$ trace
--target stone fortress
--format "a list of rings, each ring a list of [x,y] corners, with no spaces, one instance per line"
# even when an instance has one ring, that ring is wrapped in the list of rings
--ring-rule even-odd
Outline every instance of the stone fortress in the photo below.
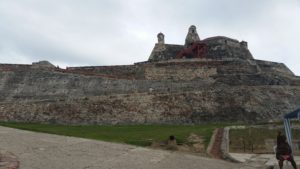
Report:
[[[186,37],[185,44],[181,45],[166,44],[163,33],[158,33],[158,40],[147,61],[132,65],[112,66],[96,66],[59,68],[46,61],[36,62],[31,65],[9,64],[0,64],[0,121],[36,122],[47,123],[78,124],[160,124],[164,123],[181,124],[195,124],[211,122],[242,122],[251,123],[282,119],[282,115],[300,106],[300,77],[294,75],[284,64],[254,59],[247,47],[247,42],[220,36],[200,40],[195,26],[191,26]]]

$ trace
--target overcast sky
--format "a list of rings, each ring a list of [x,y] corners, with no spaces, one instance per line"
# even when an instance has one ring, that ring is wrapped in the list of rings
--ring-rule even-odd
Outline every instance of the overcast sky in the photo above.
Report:
[[[249,48],[255,59],[272,61],[285,63],[295,74],[300,75],[300,0],[179,0],[0,0],[0,63],[21,63],[30,64],[37,61],[46,60],[61,67],[69,66],[110,65],[130,64],[147,60],[154,45],[157,40],[156,35],[160,32],[164,32],[166,43],[177,44],[183,44],[189,25],[196,25],[198,33],[201,39],[220,35],[248,42]]]

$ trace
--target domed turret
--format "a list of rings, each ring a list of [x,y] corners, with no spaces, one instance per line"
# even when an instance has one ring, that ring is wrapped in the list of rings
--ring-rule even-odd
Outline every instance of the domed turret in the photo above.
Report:
[[[190,46],[193,42],[198,41],[200,41],[200,39],[198,35],[196,30],[196,26],[192,25],[189,27],[189,30],[185,40],[185,47],[186,47]]]
[[[165,43],[164,40],[164,34],[160,32],[160,34],[159,32],[157,36],[158,40],[159,45],[160,44],[164,44]]]

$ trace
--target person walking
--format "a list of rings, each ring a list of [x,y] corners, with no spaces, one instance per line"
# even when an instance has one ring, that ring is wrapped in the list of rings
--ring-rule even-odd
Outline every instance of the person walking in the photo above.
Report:
[[[277,140],[276,157],[277,161],[278,159],[279,168],[282,169],[283,167],[283,161],[288,160],[286,161],[290,161],[294,169],[297,169],[297,166],[295,162],[292,154],[292,150],[290,146],[287,142],[287,140],[285,136],[280,133],[278,133]]]

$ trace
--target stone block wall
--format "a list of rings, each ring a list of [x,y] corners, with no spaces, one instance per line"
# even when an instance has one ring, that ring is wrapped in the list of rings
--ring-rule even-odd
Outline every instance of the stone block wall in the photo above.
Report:
[[[229,59],[227,58],[236,59],[241,59],[245,60],[249,59],[253,59],[253,57],[249,50],[248,49],[243,43],[245,43],[246,42],[241,43],[237,40],[226,37],[220,36],[216,36],[218,37],[207,38],[202,41],[208,44],[208,52],[206,57],[212,59]]]
[[[135,65],[118,65],[116,66],[98,66],[78,67],[68,67],[66,70],[66,72],[82,74],[89,75],[97,75],[105,77],[113,78],[130,79],[142,79],[143,77],[143,70],[139,67]]]
[[[256,62],[259,66],[262,72],[272,73],[274,74],[281,75],[294,76],[293,72],[285,65],[286,64],[273,62],[268,61],[256,60]]]
[[[246,75],[250,74],[254,74],[258,73],[258,69],[259,69],[257,64],[250,64],[249,62],[242,60],[234,60],[230,61],[222,61],[222,62],[217,68],[218,74],[246,74]]]
[[[76,98],[66,101],[60,100],[49,102],[50,101],[38,102],[20,102],[0,103],[0,120],[5,121],[36,122],[51,123],[74,124],[146,124],[151,123],[194,124],[213,122],[246,122],[251,123],[272,120],[281,120],[282,115],[296,108],[299,103],[300,97],[300,87],[286,87],[283,91],[282,87],[246,87],[215,86],[213,87],[204,87],[196,91],[183,92],[147,93],[141,93],[95,96]]]
[[[289,74],[285,66],[281,64],[252,60],[230,59],[217,60],[207,59],[192,59],[190,60],[181,60],[163,61],[154,63],[148,62],[125,66],[93,67],[77,67],[66,70],[56,68],[52,69],[34,68],[29,65],[0,65],[0,120],[12,121],[56,123],[77,124],[113,124],[136,123],[198,123],[223,121],[234,122],[238,121],[249,122],[262,121],[281,118],[282,114],[292,110],[300,104],[300,79],[292,74]]]
[[[0,72],[0,101],[8,101],[35,100],[54,100],[65,99],[88,96],[94,96],[116,94],[138,93],[149,92],[150,88],[152,92],[171,91],[186,91],[193,90],[194,87],[201,87],[213,82],[200,79],[197,79],[189,81],[183,81],[179,83],[171,80],[164,80],[164,81],[156,79],[148,80],[134,80],[109,78],[70,73],[44,70],[38,69],[29,69],[26,71],[20,71]]]
[[[15,64],[0,64],[0,71],[17,71],[30,69],[32,66],[33,65],[29,65]]]
[[[145,79],[150,80],[168,80],[177,81],[181,80],[188,81],[196,79],[209,79],[211,75],[216,75],[217,73],[217,69],[211,65],[209,66],[202,63],[203,64],[200,63],[196,64],[191,62],[189,63],[185,63],[175,62],[173,63],[164,63],[147,66],[145,68]]]

